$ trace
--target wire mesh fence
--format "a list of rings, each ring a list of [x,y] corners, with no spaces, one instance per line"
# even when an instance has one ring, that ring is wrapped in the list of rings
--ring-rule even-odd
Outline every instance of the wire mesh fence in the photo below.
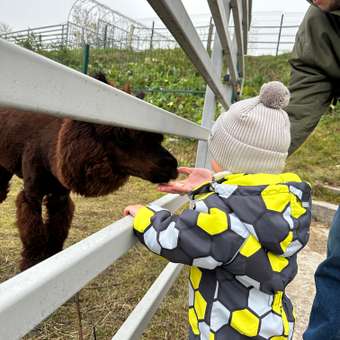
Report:
[[[152,49],[171,49],[179,47],[177,42],[159,19],[153,18],[137,21],[122,14],[94,0],[76,0],[69,13],[67,22],[63,24],[33,28],[2,34],[1,37],[26,46],[48,50],[62,48],[80,48],[86,43],[92,47],[101,48],[130,49],[136,51],[142,51]],[[252,20],[249,35],[248,55],[275,54],[290,52],[294,44],[296,32],[303,17],[303,13],[258,12],[252,14]],[[193,18],[196,29],[204,45],[209,49],[212,45],[214,33],[214,23],[209,15],[201,15]],[[233,34],[233,24],[231,17],[230,34]]]
[[[168,31],[164,28],[151,26],[152,27],[138,27],[133,25],[127,30],[109,23],[99,21],[96,29],[82,26],[72,22],[68,22],[65,24],[40,27],[12,32],[0,35],[0,37],[22,45],[26,47],[31,47],[35,49],[41,49],[50,50],[62,48],[80,48],[86,43],[93,47],[98,48],[129,49],[136,51],[143,51],[151,49],[171,49],[180,47]],[[249,34],[249,38],[248,55],[257,55],[287,53],[291,51],[293,47],[296,33],[298,29],[299,25],[288,25],[284,24],[284,14],[281,15],[281,25],[252,25]],[[215,26],[211,21],[211,24],[196,27],[202,42],[209,50],[212,46]],[[233,33],[233,26],[230,29],[231,36]]]

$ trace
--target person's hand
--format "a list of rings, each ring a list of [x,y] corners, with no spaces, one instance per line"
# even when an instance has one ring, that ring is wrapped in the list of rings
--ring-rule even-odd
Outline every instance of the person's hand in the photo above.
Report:
[[[178,194],[184,194],[192,191],[196,187],[205,182],[212,180],[212,174],[213,174],[210,170],[203,168],[198,168],[180,167],[178,169],[178,173],[188,175],[184,180],[172,181],[168,183],[160,184],[157,189],[162,192]]]
[[[123,215],[126,216],[130,215],[134,217],[137,213],[139,209],[143,207],[143,205],[136,204],[138,205],[130,205],[125,208],[123,212]]]

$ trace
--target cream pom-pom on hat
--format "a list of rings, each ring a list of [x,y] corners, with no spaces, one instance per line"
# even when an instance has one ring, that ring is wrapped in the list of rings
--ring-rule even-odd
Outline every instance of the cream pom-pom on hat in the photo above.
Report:
[[[288,153],[288,149],[290,145],[290,124],[288,115],[283,109],[288,105],[290,97],[289,91],[280,81],[273,81],[262,85],[259,96],[237,102],[230,106],[228,111],[221,114],[213,126],[208,142],[208,146],[211,157],[225,170],[235,173],[239,172],[246,173],[279,173],[283,170]]]

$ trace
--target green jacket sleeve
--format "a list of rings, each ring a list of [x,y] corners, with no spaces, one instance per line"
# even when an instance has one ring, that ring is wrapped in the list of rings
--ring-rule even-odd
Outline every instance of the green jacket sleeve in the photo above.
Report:
[[[292,57],[290,61],[291,67],[291,78],[289,86],[291,94],[291,100],[289,105],[286,110],[289,115],[291,123],[291,145],[289,153],[293,152],[301,145],[314,129],[318,123],[321,117],[327,110],[333,97],[334,88],[340,79],[340,53],[339,36],[340,18],[334,15],[325,13],[311,5],[300,27],[297,35]]]

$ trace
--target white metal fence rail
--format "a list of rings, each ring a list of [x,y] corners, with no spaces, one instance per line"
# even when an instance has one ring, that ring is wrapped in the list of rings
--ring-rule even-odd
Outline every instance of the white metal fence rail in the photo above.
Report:
[[[74,245],[16,276],[0,285],[0,340],[6,340],[17,339],[25,334],[48,316],[77,292],[85,285],[103,271],[121,256],[125,254],[136,242],[132,231],[132,217],[125,217]],[[172,211],[183,205],[185,199],[176,195],[167,195],[154,202]]]
[[[236,93],[235,84],[243,81],[242,66],[243,52],[246,48],[247,32],[250,16],[247,11],[251,6],[251,0],[208,0],[215,22],[218,27],[211,58],[198,37],[193,25],[180,0],[147,0],[162,19],[207,82],[207,89],[201,127],[196,124],[133,97],[38,55],[0,39],[0,106],[13,107],[93,122],[172,134],[194,138],[200,140],[197,156],[197,164],[204,167],[207,163],[206,143],[216,107],[216,98],[227,109]],[[134,245],[135,239],[132,232],[132,219],[128,216],[118,221],[0,285],[0,339],[9,340],[19,338],[31,330],[91,280],[104,270]],[[142,333],[158,306],[180,271],[181,265],[169,264],[161,274],[113,339],[137,339]],[[186,202],[186,198],[175,195],[167,195],[154,202],[174,211]],[[234,37],[232,41],[222,26],[228,25],[231,10],[237,17]],[[231,81],[227,84],[222,84],[221,77],[224,54],[226,57]]]
[[[0,105],[6,107],[13,107],[40,112],[44,112],[59,116],[66,116],[76,119],[104,124],[111,124],[132,128],[173,134],[200,139],[207,139],[208,130],[198,125],[139,99],[69,68],[37,54],[0,39],[0,72],[1,76],[0,91]]]

